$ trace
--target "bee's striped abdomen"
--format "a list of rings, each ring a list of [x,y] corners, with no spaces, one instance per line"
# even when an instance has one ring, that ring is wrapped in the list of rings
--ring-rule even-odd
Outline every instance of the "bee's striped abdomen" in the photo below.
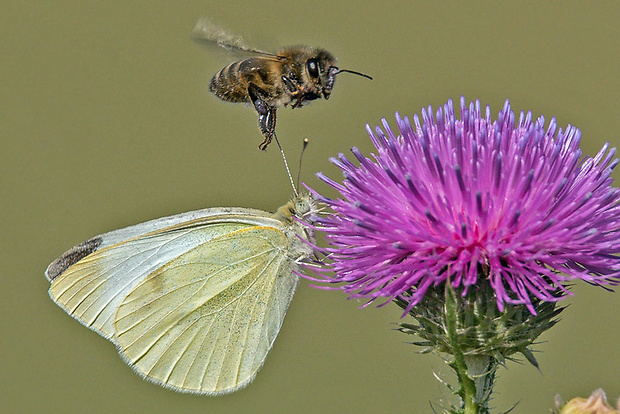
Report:
[[[238,69],[243,61],[237,61],[223,68],[212,77],[209,86],[210,91],[223,100],[231,102],[246,102],[250,99],[247,93],[247,88],[248,84],[243,75]]]
[[[268,71],[264,68],[260,59],[254,58],[250,58],[231,63],[223,68],[213,76],[209,84],[210,91],[223,100],[231,102],[249,102],[248,87],[250,82],[261,86],[269,77]]]

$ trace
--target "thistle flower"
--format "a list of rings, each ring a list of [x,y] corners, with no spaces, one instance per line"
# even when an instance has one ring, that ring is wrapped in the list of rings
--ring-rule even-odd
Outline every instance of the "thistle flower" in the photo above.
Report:
[[[359,167],[341,154],[331,161],[343,171],[344,181],[339,183],[319,173],[318,177],[337,190],[342,198],[322,200],[335,212],[321,220],[319,226],[326,236],[330,263],[320,273],[320,280],[338,284],[323,287],[342,289],[355,298],[394,300],[404,302],[405,313],[422,301],[427,291],[449,281],[451,287],[462,296],[484,284],[491,286],[499,312],[509,305],[525,305],[531,314],[536,314],[536,303],[555,302],[569,294],[567,282],[577,279],[596,285],[615,285],[620,279],[620,191],[611,186],[611,172],[618,162],[614,157],[615,151],[606,145],[593,157],[583,156],[579,148],[581,132],[570,124],[563,131],[552,118],[546,130],[544,116],[533,122],[531,113],[521,113],[517,123],[508,101],[493,122],[488,106],[483,115],[479,101],[467,105],[461,97],[460,120],[455,117],[452,101],[448,102],[433,115],[432,107],[422,111],[423,124],[415,114],[412,123],[396,114],[398,133],[393,132],[385,119],[374,132],[367,125],[367,131],[377,151],[370,159],[355,148],[351,149]]]
[[[556,409],[559,414],[620,414],[620,399],[618,400],[616,409],[613,408],[608,402],[604,391],[599,388],[592,393],[589,398],[574,398],[564,405],[562,405],[559,400],[559,396],[556,396]]]

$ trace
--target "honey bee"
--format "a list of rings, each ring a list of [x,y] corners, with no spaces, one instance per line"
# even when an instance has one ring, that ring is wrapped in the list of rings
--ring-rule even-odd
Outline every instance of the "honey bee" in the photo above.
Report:
[[[259,128],[264,138],[258,148],[262,150],[266,149],[275,135],[276,119],[276,111],[278,107],[291,105],[292,108],[302,107],[310,101],[322,98],[329,100],[337,74],[350,73],[372,80],[372,77],[362,73],[345,69],[339,69],[336,65],[336,58],[329,52],[323,49],[305,46],[284,47],[274,54],[246,47],[238,36],[231,35],[214,25],[207,19],[200,19],[193,32],[194,41],[214,43],[221,47],[232,50],[249,53],[255,56],[236,61],[219,70],[211,79],[209,85],[210,91],[223,101],[252,104],[258,115]]]

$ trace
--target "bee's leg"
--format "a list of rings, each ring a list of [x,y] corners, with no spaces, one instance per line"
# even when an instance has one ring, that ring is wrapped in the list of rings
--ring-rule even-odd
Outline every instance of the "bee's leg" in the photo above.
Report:
[[[304,102],[304,94],[302,93],[295,93],[297,94],[292,94],[293,102],[291,108],[294,109],[302,106]]]
[[[267,104],[263,98],[265,94],[259,87],[252,83],[250,83],[248,89],[249,96],[259,116],[258,120],[259,122],[259,127],[264,137],[263,142],[259,145],[259,149],[265,150],[270,143],[275,132],[276,120],[276,108]]]
[[[268,107],[267,114],[263,115],[259,115],[259,125],[260,129],[264,136],[263,142],[259,145],[259,149],[265,150],[270,143],[275,133],[276,117],[276,107]]]

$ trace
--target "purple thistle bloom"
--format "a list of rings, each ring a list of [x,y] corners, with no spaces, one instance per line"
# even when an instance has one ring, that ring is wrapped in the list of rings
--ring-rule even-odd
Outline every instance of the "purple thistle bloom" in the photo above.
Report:
[[[319,229],[326,234],[330,263],[320,272],[322,281],[341,283],[339,287],[355,298],[367,298],[371,302],[377,298],[399,298],[409,301],[405,313],[421,301],[427,290],[448,280],[464,297],[468,290],[488,281],[495,292],[498,309],[503,312],[504,304],[524,304],[535,314],[532,297],[549,303],[571,293],[565,287],[567,281],[578,279],[597,285],[618,284],[620,277],[620,191],[611,186],[611,173],[618,161],[606,144],[595,157],[581,157],[579,130],[569,125],[565,131],[558,129],[553,118],[545,131],[544,116],[533,122],[530,113],[521,112],[517,125],[508,100],[496,121],[492,121],[489,108],[482,114],[479,101],[467,105],[462,97],[460,120],[455,117],[452,100],[440,108],[433,119],[432,107],[422,111],[423,125],[414,114],[414,125],[396,114],[398,137],[383,118],[383,128],[366,128],[378,153],[369,160],[356,147],[351,150],[360,165],[356,166],[342,154],[330,160],[344,172],[342,185],[319,173],[318,177],[340,192],[341,198],[334,200],[321,198],[336,212],[319,221]]]

